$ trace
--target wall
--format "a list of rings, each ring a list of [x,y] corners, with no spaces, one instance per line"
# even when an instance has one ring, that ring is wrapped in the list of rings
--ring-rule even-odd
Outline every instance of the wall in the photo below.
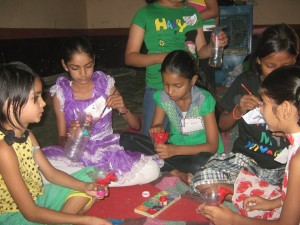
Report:
[[[87,0],[88,22],[88,28],[125,28],[129,26],[132,18],[135,12],[141,7],[145,5],[145,0]],[[253,25],[266,25],[280,23],[284,22],[290,24],[300,24],[300,13],[298,12],[300,8],[300,0],[256,0],[255,4],[253,7]]]
[[[128,28],[135,12],[141,7],[145,5],[145,0],[0,0],[0,28],[29,28],[64,29],[79,29]],[[300,0],[256,0],[253,10],[254,16],[254,25],[265,25],[285,22],[291,24],[299,24],[300,20],[300,14],[298,11],[300,7]]]
[[[284,22],[288,24],[300,24],[300,15],[299,11],[300,7],[300,1],[298,0],[256,0],[256,3],[253,8],[253,19],[254,25],[262,25],[275,24]]]
[[[131,20],[135,13],[138,9],[145,5],[145,0],[86,0],[87,4],[87,15],[88,27],[89,29],[102,28],[129,28]]]
[[[50,28],[61,29],[65,28],[72,29],[82,29],[87,27],[87,17],[86,0],[0,0],[0,28]]]
[[[59,73],[61,69],[60,64],[58,49],[61,43],[67,36],[82,34],[89,36],[94,47],[98,64],[103,67],[121,67],[125,66],[124,59],[124,55],[128,34],[128,28],[135,13],[138,9],[145,5],[145,0],[0,0],[0,63],[11,61],[23,61],[32,67],[43,76]],[[254,13],[254,24],[259,28],[265,25],[284,22],[295,25],[296,30],[300,35],[300,15],[297,11],[300,7],[300,0],[256,0],[256,4],[253,9]]]

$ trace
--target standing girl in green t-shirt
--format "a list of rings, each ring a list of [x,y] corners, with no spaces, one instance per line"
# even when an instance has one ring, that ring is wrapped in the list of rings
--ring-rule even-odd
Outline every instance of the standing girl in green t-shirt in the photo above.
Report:
[[[174,50],[193,50],[200,59],[211,57],[211,46],[206,44],[203,32],[203,24],[199,12],[193,7],[187,5],[185,0],[180,1],[168,0],[148,0],[148,5],[140,9],[135,15],[131,23],[125,55],[125,61],[127,65],[138,67],[146,67],[146,89],[143,104],[143,114],[142,133],[149,136],[149,130],[153,117],[155,108],[155,104],[153,100],[153,93],[157,90],[162,90],[163,86],[161,78],[160,68],[162,62],[168,53]],[[218,37],[222,46],[226,45],[228,40],[225,32],[219,32]],[[142,52],[142,46],[144,42],[147,49],[146,53]],[[193,36],[193,40],[187,41],[188,36]]]

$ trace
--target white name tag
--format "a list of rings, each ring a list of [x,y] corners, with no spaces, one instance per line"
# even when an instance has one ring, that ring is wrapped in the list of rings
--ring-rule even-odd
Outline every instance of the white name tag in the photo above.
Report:
[[[184,134],[186,134],[197,131],[205,129],[204,128],[204,122],[202,117],[197,117],[199,118],[195,118],[181,119],[181,132]]]
[[[85,113],[94,117],[92,118],[99,118],[105,106],[106,101],[103,96],[101,96],[84,110]],[[103,117],[109,112],[112,110],[110,107],[107,107],[103,115],[101,116]]]

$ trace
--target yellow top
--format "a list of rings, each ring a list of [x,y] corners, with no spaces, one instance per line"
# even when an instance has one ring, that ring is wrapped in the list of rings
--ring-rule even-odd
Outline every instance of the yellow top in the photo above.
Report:
[[[32,143],[30,138],[28,137],[25,142],[21,143],[16,143],[18,142],[13,143],[12,147],[18,159],[20,172],[23,179],[28,189],[32,196],[33,200],[35,200],[44,192],[43,187],[42,179],[40,174],[38,166],[35,162],[33,156],[33,148]],[[15,212],[19,211],[19,210],[8,190],[0,173],[0,214],[8,212]],[[4,133],[0,130],[0,141],[4,140]]]

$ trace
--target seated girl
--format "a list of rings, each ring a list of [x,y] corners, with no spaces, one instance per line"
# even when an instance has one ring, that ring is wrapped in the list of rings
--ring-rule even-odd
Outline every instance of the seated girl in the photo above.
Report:
[[[159,175],[160,170],[157,162],[150,156],[146,156],[140,153],[128,151],[119,145],[119,134],[113,133],[112,124],[112,109],[118,110],[121,116],[135,129],[140,129],[138,119],[125,105],[122,97],[114,85],[115,81],[111,76],[107,75],[100,71],[94,72],[94,54],[90,43],[85,37],[73,37],[67,41],[64,47],[64,55],[62,60],[62,64],[69,76],[63,76],[58,78],[56,83],[50,90],[53,97],[54,110],[56,115],[59,140],[59,146],[50,146],[43,149],[45,155],[49,158],[51,163],[65,171],[71,173],[85,166],[94,166],[100,169],[104,167],[109,169],[116,173],[118,181],[111,183],[111,186],[124,186],[147,183],[156,179]],[[80,124],[79,118],[78,114],[85,114],[92,115],[94,121],[91,132],[91,137],[79,162],[72,162],[66,155],[64,151],[65,144],[68,136],[73,136]]]

